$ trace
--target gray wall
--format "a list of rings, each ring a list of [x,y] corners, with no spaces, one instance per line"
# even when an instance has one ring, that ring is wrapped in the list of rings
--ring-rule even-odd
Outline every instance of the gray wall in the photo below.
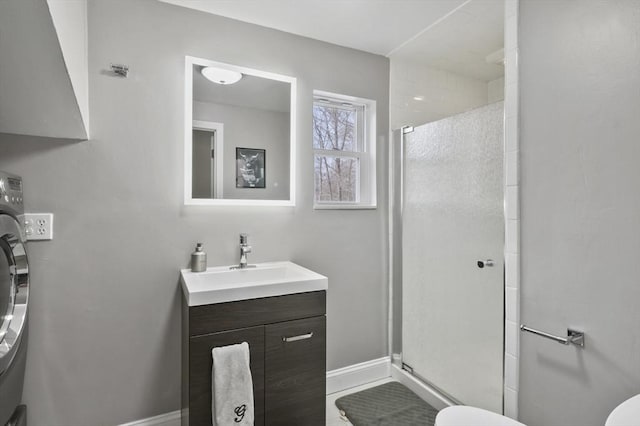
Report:
[[[269,111],[253,108],[217,104],[194,101],[193,106],[193,119],[224,123],[224,154],[223,167],[224,199],[269,199],[280,200],[289,199],[289,156],[290,124],[288,112]],[[236,188],[236,147],[246,148],[265,149],[265,158],[266,162],[265,171],[266,184],[264,189],[246,188]]]
[[[387,159],[389,63],[384,58],[153,1],[98,0],[89,2],[89,73],[92,140],[73,144],[30,137],[0,136],[0,169],[24,175],[28,211],[55,213],[55,240],[29,244],[32,275],[31,329],[25,393],[31,425],[81,425],[116,424],[179,409],[180,397],[180,292],[178,286],[179,269],[186,267],[196,241],[204,242],[210,265],[237,263],[238,233],[249,232],[253,262],[290,259],[328,276],[328,370],[386,355],[386,285]],[[183,206],[183,149],[184,55],[192,55],[298,77],[298,181],[297,204],[294,208],[223,208]],[[313,168],[311,140],[311,112],[313,88],[374,99],[378,102],[378,209],[358,211],[313,211]],[[116,78],[103,71],[113,62],[130,65],[129,79]],[[340,64],[340,73],[326,64]]]
[[[520,8],[521,159],[522,171],[522,269],[521,320],[527,325],[562,335],[570,325],[586,332],[586,349],[565,346],[531,335],[521,335],[520,404],[520,420],[529,425],[602,425],[610,411],[623,400],[640,392],[640,311],[638,303],[640,299],[640,197],[638,193],[640,148],[640,1],[558,1],[522,0]]]

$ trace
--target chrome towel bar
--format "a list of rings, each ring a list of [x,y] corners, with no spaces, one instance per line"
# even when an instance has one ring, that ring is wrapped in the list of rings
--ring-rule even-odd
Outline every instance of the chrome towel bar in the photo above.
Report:
[[[554,335],[541,331],[530,328],[523,324],[519,326],[521,330],[535,334],[555,341],[564,345],[573,344],[582,348],[584,348],[584,343],[585,339],[584,332],[579,331],[571,329],[567,329],[567,336],[566,338]]]

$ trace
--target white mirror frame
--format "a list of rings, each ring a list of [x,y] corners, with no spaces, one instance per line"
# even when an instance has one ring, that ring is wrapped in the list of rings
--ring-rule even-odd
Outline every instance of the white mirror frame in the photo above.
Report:
[[[295,206],[295,199],[296,187],[295,183],[296,169],[296,88],[296,78],[292,77],[209,60],[190,56],[185,56],[185,109],[184,126],[185,130],[184,137],[184,205],[216,206]],[[193,65],[219,67],[239,72],[243,74],[289,83],[291,99],[290,112],[290,165],[289,200],[224,199],[204,199],[192,197],[192,158],[193,148],[192,135],[194,126],[193,117]]]

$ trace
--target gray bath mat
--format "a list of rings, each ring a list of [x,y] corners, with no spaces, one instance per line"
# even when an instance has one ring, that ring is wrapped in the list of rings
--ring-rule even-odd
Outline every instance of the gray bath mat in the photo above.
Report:
[[[335,404],[345,415],[354,426],[433,426],[438,411],[421,399],[414,393],[403,385],[397,382],[391,382],[342,397],[336,400]]]

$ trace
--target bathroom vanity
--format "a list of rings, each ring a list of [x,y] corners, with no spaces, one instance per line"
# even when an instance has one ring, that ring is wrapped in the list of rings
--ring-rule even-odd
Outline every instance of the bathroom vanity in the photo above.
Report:
[[[205,272],[195,273],[185,270],[180,273],[183,291],[182,320],[182,425],[211,425],[212,377],[212,348],[245,342],[249,344],[251,373],[253,385],[256,426],[269,425],[325,425],[326,371],[326,346],[325,323],[327,278],[289,262],[275,262],[258,265],[253,269],[231,271],[228,267],[210,268]]]

